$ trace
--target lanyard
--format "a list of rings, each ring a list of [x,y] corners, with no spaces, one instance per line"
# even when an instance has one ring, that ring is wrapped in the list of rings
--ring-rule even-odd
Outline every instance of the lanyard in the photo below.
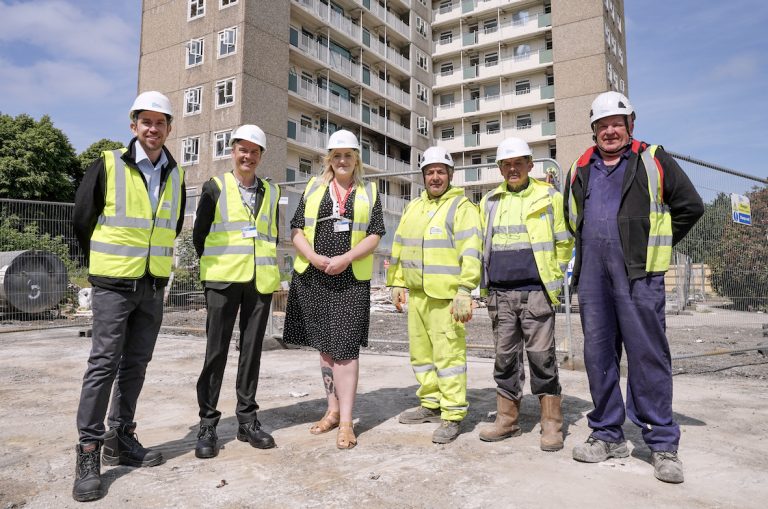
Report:
[[[339,209],[339,215],[343,216],[345,214],[346,206],[346,202],[351,192],[354,187],[354,183],[347,189],[346,193],[342,199],[338,184],[334,178],[333,183],[334,187],[334,191],[337,201]]]

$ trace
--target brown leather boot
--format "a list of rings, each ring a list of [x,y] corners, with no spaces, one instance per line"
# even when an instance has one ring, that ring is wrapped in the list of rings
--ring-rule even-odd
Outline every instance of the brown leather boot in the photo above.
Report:
[[[487,442],[494,442],[521,435],[521,430],[518,425],[520,400],[511,400],[504,397],[497,393],[497,413],[495,421],[492,425],[485,426],[479,435],[480,439]]]
[[[547,395],[540,396],[541,412],[541,431],[540,448],[544,451],[557,451],[562,449],[564,445],[562,430],[563,418],[561,407],[561,396]]]

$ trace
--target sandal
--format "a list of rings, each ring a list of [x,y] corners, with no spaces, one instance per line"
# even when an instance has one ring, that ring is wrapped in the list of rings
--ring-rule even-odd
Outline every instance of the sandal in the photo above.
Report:
[[[338,449],[351,449],[357,445],[357,440],[353,430],[353,422],[341,422],[339,424],[336,443]]]
[[[310,429],[310,433],[314,435],[322,434],[330,431],[335,428],[339,426],[340,418],[339,412],[333,412],[328,409],[322,419],[316,422]]]

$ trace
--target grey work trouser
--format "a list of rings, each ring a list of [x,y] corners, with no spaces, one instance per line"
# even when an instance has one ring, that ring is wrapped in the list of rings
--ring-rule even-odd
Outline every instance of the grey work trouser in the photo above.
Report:
[[[91,351],[84,377],[77,415],[77,424],[80,441],[100,441],[105,431],[104,420],[112,391],[109,419],[110,428],[133,422],[138,398],[143,386],[147,366],[152,357],[163,314],[163,288],[153,288],[153,279],[145,277],[137,281],[136,291],[117,291],[94,287],[92,295],[93,322]]]
[[[491,319],[494,334],[495,352],[494,378],[497,384],[497,392],[506,399],[519,400],[523,397],[523,386],[525,378],[523,351],[524,347],[528,357],[531,382],[531,392],[535,395],[560,395],[561,391],[555,350],[554,331],[555,314],[545,291],[490,290],[488,301],[488,312]]]

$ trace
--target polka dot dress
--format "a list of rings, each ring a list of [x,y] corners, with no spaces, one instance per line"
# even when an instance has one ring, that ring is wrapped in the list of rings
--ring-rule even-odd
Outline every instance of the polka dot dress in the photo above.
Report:
[[[356,280],[351,265],[341,274],[330,276],[310,265],[302,275],[294,271],[290,287],[283,333],[283,339],[288,343],[313,347],[337,360],[357,359],[361,346],[367,346],[370,314],[370,282]],[[350,249],[351,232],[333,232],[334,220],[317,222],[314,250],[319,254],[330,257],[341,255]],[[367,233],[383,236],[385,232],[381,204],[377,195]],[[333,205],[328,188],[320,202],[318,218],[332,216]],[[303,196],[291,222],[291,228],[304,228],[305,203]],[[343,216],[351,220],[353,216],[354,198],[357,190],[353,190],[347,199]]]

